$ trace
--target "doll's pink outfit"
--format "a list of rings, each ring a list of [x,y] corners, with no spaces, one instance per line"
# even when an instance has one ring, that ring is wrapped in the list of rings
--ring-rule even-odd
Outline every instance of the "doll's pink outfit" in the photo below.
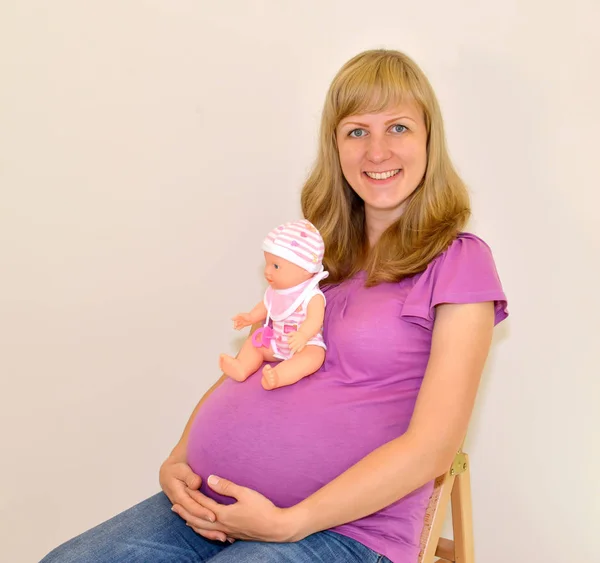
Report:
[[[315,295],[321,295],[325,301],[325,297],[318,287],[319,282],[327,276],[328,272],[321,272],[305,282],[292,288],[281,290],[276,290],[270,287],[265,291],[264,302],[268,312],[265,327],[271,319],[273,332],[270,345],[275,357],[282,360],[289,359],[292,355],[289,344],[288,336],[291,332],[295,332],[306,319],[308,303]],[[306,344],[320,346],[326,348],[321,330],[317,335],[310,339]]]
[[[328,276],[328,272],[324,271],[322,263],[324,252],[324,241],[318,231],[307,219],[284,224],[277,227],[268,234],[263,243],[263,250],[287,260],[314,274],[312,278],[291,288],[277,290],[270,287],[265,292],[264,301],[268,314],[263,329],[259,329],[262,337],[262,345],[270,345],[275,357],[284,360],[292,356],[288,339],[290,333],[295,332],[306,319],[308,303],[315,295],[321,295],[325,301],[325,295],[319,290],[319,282]],[[327,349],[321,331],[308,341],[306,345],[315,345]],[[256,347],[261,345],[254,337],[253,342]]]

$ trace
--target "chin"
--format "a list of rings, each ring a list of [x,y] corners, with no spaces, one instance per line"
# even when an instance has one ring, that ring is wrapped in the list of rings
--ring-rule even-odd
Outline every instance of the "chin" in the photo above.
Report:
[[[381,213],[385,212],[393,214],[394,213],[398,213],[398,217],[405,207],[406,199],[399,199],[394,201],[373,201],[363,200],[365,204],[365,208]]]
[[[368,208],[379,213],[384,212],[394,213],[395,212],[402,212],[413,192],[411,192],[407,195],[400,193],[396,193],[395,195],[387,194],[387,197],[374,197],[362,198],[366,208]]]

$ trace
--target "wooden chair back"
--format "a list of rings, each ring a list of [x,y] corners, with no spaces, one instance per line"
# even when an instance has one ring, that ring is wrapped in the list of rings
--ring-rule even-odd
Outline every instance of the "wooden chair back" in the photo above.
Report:
[[[474,550],[470,477],[470,468],[468,455],[459,450],[456,455],[453,463],[448,472],[436,479],[433,491],[430,498],[421,538],[421,548],[418,563],[474,563]],[[441,533],[448,505],[451,505],[452,513],[453,540],[442,538]]]

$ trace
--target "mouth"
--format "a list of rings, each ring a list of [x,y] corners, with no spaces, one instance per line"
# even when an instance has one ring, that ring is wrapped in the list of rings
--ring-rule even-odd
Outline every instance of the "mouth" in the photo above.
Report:
[[[403,169],[394,169],[382,172],[370,172],[365,171],[363,173],[369,180],[378,184],[381,184],[391,180],[399,174]]]

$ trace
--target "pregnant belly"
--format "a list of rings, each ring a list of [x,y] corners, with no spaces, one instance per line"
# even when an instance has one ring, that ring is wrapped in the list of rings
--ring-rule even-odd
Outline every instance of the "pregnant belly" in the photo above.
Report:
[[[380,445],[402,434],[406,429],[414,404],[414,394],[396,396],[388,390],[375,390],[342,385],[322,372],[304,379],[294,385],[272,391],[265,391],[260,384],[260,371],[242,383],[228,379],[214,391],[200,409],[191,428],[188,443],[188,461],[193,470],[203,478],[202,492],[223,503],[234,502],[229,498],[221,497],[206,487],[204,482],[211,473],[260,492],[280,507],[292,506],[310,495]]]

